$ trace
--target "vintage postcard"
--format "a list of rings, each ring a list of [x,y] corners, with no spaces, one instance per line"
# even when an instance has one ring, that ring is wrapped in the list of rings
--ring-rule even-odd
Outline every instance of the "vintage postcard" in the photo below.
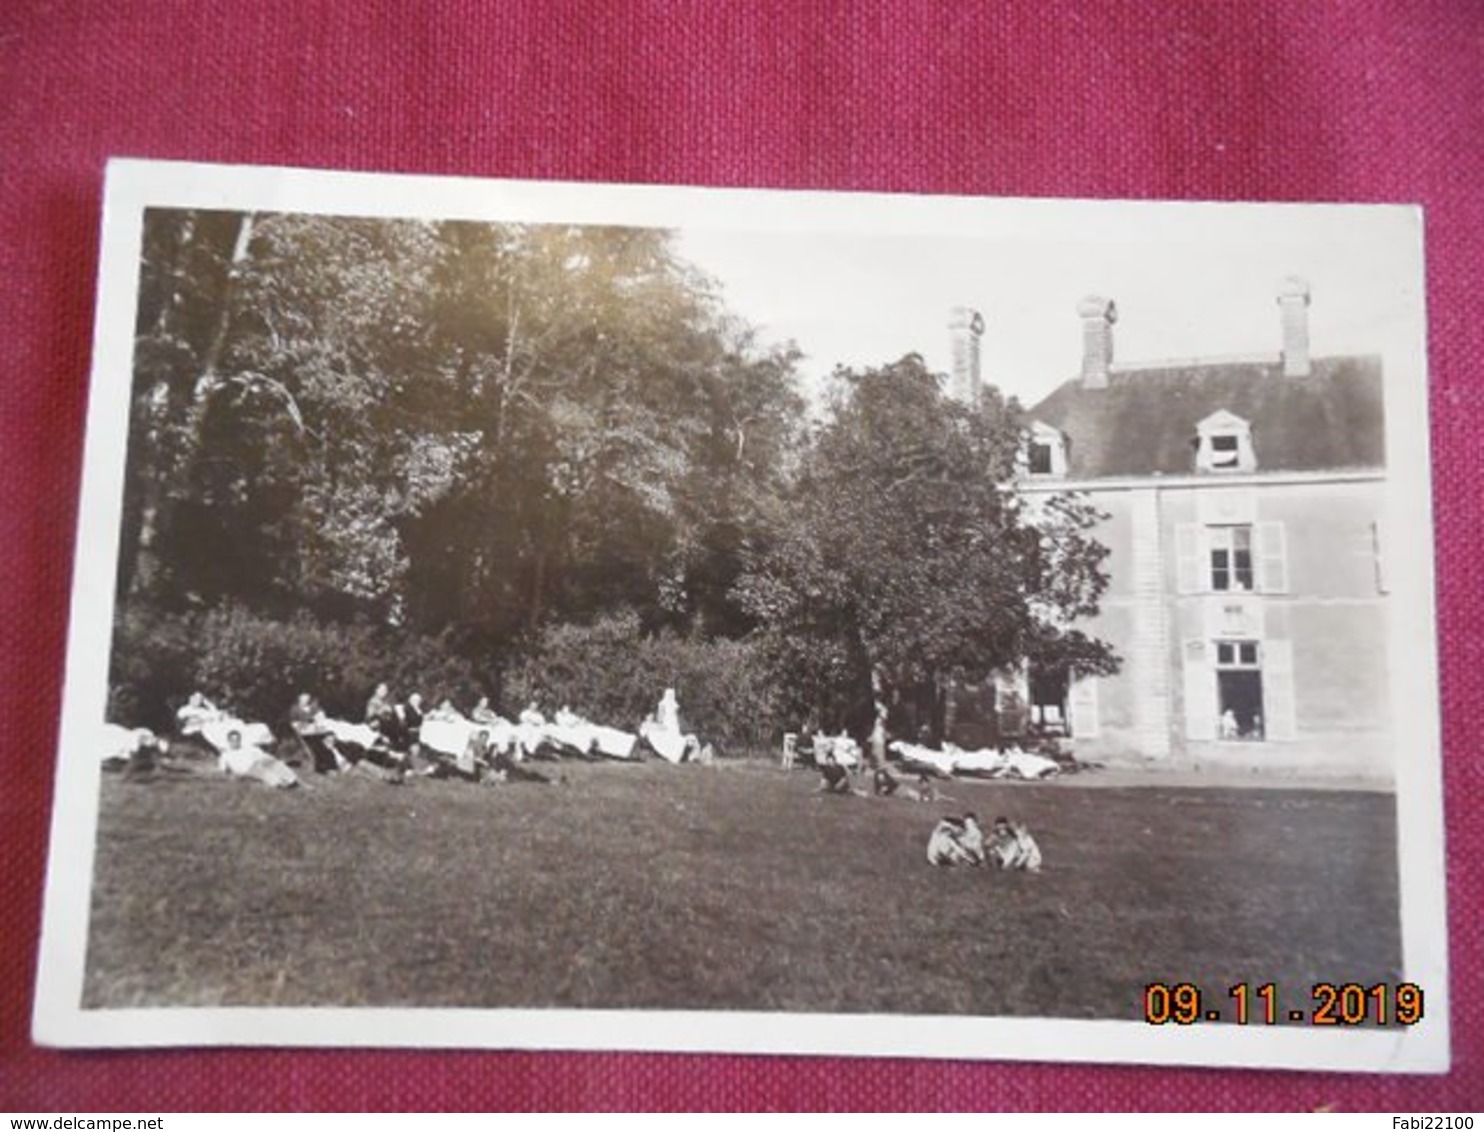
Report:
[[[499,182],[117,161],[108,168],[98,312],[34,1037],[53,1046],[271,1045],[682,1050],[1440,1072],[1448,1067],[1448,990],[1421,217],[1413,207],[1064,202]]]

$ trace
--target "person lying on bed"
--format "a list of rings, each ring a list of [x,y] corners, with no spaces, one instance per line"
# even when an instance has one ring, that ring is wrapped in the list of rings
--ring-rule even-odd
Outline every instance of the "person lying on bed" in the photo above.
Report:
[[[223,717],[222,711],[199,691],[194,691],[176,713],[183,734],[191,734],[199,731],[204,724],[217,721]]]
[[[228,776],[254,779],[276,788],[292,788],[299,784],[298,777],[288,765],[260,748],[252,746],[244,746],[242,732],[234,730],[227,735],[227,746],[219,755],[219,769]]]
[[[489,732],[483,728],[470,733],[467,744],[457,756],[429,750],[423,760],[419,773],[426,777],[441,779],[450,779],[474,783],[479,782],[491,768]]]
[[[488,695],[481,695],[478,700],[469,717],[475,724],[492,725],[505,722],[493,709]]]
[[[186,737],[199,736],[217,753],[226,748],[228,731],[235,730],[241,732],[245,745],[265,747],[273,743],[274,738],[270,728],[265,723],[247,722],[229,710],[221,708],[198,691],[191,694],[187,701],[177,712],[181,735]]]
[[[432,721],[457,723],[468,722],[453,704],[451,698],[445,697],[439,703],[436,708],[428,712],[425,718]]]

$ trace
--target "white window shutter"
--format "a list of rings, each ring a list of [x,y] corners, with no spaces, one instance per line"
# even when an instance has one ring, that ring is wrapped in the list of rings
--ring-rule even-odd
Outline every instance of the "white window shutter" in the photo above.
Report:
[[[1371,523],[1372,546],[1377,593],[1384,594],[1389,592],[1385,536],[1385,531],[1382,519],[1378,518]]]
[[[1069,709],[1072,739],[1096,739],[1100,733],[1099,702],[1098,682],[1095,678],[1087,677],[1074,680],[1069,695]]]
[[[1175,527],[1176,578],[1178,594],[1188,594],[1204,592],[1209,586],[1203,584],[1203,568],[1209,568],[1202,560],[1202,540],[1200,536],[1201,529],[1197,524],[1181,523]]]
[[[1217,725],[1217,692],[1215,675],[1210,656],[1211,646],[1203,639],[1191,639],[1184,642],[1182,654],[1183,663],[1185,733],[1187,740],[1215,740]]]
[[[1267,640],[1262,647],[1262,676],[1265,738],[1278,741],[1293,740],[1297,735],[1296,706],[1292,649],[1292,642],[1287,640]]]
[[[1258,584],[1258,591],[1264,593],[1287,593],[1289,586],[1286,552],[1286,541],[1284,523],[1275,521],[1259,523],[1256,528]]]

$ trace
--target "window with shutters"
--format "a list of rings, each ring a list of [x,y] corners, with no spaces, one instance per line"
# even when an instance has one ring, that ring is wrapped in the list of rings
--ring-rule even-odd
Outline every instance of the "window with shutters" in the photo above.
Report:
[[[1253,551],[1253,532],[1250,525],[1209,529],[1208,538],[1211,589],[1215,592],[1251,592],[1254,586]]]
[[[1224,526],[1177,524],[1174,540],[1176,587],[1180,594],[1219,593],[1246,593],[1279,594],[1289,592],[1285,529],[1282,522],[1268,521],[1259,523]]]

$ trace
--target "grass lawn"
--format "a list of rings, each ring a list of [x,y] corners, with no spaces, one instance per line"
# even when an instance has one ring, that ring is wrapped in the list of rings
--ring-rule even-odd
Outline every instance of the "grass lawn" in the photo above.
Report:
[[[142,783],[104,776],[85,993],[86,1006],[205,1005],[375,1005],[625,1007],[927,1013],[1140,1019],[1146,982],[1193,981],[1221,999],[1234,982],[1277,982],[1281,1002],[1308,1003],[1313,981],[1396,982],[1401,972],[1393,799],[1387,794],[1286,789],[1083,788],[1072,783],[948,783],[959,805],[814,795],[815,776],[756,764],[677,766],[564,764],[567,785],[515,784],[494,788],[425,781],[398,788],[353,778],[282,793],[248,782],[168,774]],[[1042,875],[931,869],[923,854],[928,833],[939,814],[967,808],[1028,821],[1047,859]]]

